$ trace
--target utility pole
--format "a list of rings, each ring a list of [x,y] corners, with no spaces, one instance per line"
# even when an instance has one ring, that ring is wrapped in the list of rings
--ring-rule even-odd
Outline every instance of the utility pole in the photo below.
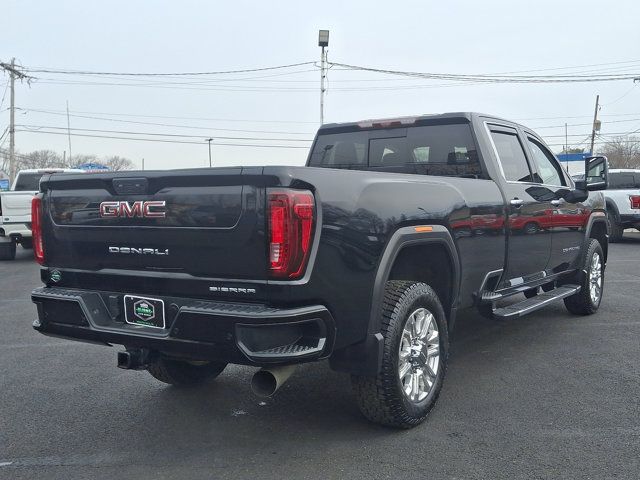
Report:
[[[10,75],[10,114],[9,137],[9,148],[10,152],[9,163],[9,172],[10,182],[13,182],[15,175],[15,73],[14,75],[15,67],[15,58],[12,57]]]
[[[25,79],[29,80],[32,78],[17,69],[16,70],[15,59],[13,57],[10,64],[0,62],[0,68],[10,73],[10,107],[9,144],[9,175],[12,182],[14,180],[16,167],[15,158],[15,79]]]
[[[69,155],[69,163],[71,166],[72,162],[72,158],[71,141],[70,125],[69,112],[69,103],[67,99],[66,104],[67,121],[68,129],[68,135]]]
[[[597,95],[596,99],[594,115],[592,130],[590,146],[590,155],[594,156],[594,147],[595,137],[596,131],[600,131],[599,123],[597,119],[599,107],[599,95]]]
[[[321,74],[320,91],[320,124],[322,125],[324,122],[324,97],[326,90],[325,84],[326,78],[326,52],[325,48],[328,47],[329,41],[329,30],[319,30],[319,39],[318,44],[321,48],[321,53],[320,70]]]
[[[211,144],[212,140],[213,142],[213,138],[209,138],[204,141],[208,142],[209,156],[209,166],[211,169],[212,165],[211,146]]]
[[[142,161],[142,169],[144,172],[145,168],[145,160],[143,156]]]

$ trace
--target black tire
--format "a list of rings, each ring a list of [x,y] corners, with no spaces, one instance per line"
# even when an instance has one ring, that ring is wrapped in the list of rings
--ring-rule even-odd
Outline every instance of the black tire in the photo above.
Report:
[[[155,378],[160,381],[169,384],[179,386],[186,386],[199,384],[209,379],[217,377],[226,368],[226,363],[210,362],[202,364],[197,364],[175,359],[169,358],[163,355],[158,355],[147,367],[148,372]]]
[[[383,307],[381,332],[384,338],[382,364],[380,372],[375,377],[352,375],[352,384],[358,405],[364,416],[371,421],[384,425],[400,428],[411,428],[423,422],[433,407],[440,393],[446,371],[448,351],[447,321],[440,301],[434,290],[426,284],[406,281],[389,281],[386,285]],[[399,374],[400,350],[404,328],[411,315],[419,308],[424,308],[432,314],[438,330],[438,342],[432,343],[439,346],[439,361],[432,384],[425,397],[418,401],[410,400],[404,392]]]
[[[21,245],[23,249],[29,250],[33,248],[33,243],[32,238],[23,238],[21,241]]]
[[[530,222],[524,225],[523,232],[526,234],[535,234],[539,232],[540,228],[538,224],[534,222]]]
[[[623,236],[624,230],[622,226],[618,222],[615,213],[607,211],[607,221],[609,229],[609,243],[616,243],[621,241]]]
[[[13,241],[9,242],[4,242],[0,243],[0,260],[4,261],[9,260],[14,260],[16,255],[16,243]]]
[[[581,289],[578,293],[564,299],[565,305],[569,312],[579,315],[590,315],[594,313],[598,310],[602,299],[604,284],[604,258],[602,249],[600,243],[596,240],[592,239],[589,243],[588,247],[583,258],[583,267],[587,273],[581,281]],[[600,275],[601,279],[599,295],[595,303],[591,296],[591,283],[590,278],[593,268],[593,258],[596,254],[599,255],[600,263]]]
[[[538,287],[530,289],[524,291],[524,296],[528,299],[535,297],[538,293]]]

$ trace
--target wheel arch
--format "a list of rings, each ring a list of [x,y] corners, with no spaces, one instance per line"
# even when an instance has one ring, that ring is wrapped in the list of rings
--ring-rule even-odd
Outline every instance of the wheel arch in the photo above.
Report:
[[[449,332],[454,326],[460,283],[460,265],[458,253],[452,237],[447,228],[441,225],[421,225],[400,228],[394,232],[387,244],[377,268],[372,294],[371,310],[365,339],[361,342],[333,352],[329,360],[332,369],[358,375],[375,376],[380,371],[383,353],[383,338],[381,333],[382,307],[386,284],[392,274],[397,259],[401,258],[394,275],[403,272],[409,258],[415,258],[409,253],[420,252],[427,252],[429,248],[436,248],[430,251],[446,252],[446,258],[450,268],[450,291],[447,302],[450,306],[444,307]],[[421,281],[420,277],[403,279]],[[440,286],[431,284],[437,293]]]
[[[612,211],[615,216],[616,220],[619,221],[620,217],[619,210],[614,200],[610,198],[606,197],[605,200],[606,210],[607,212]]]
[[[584,252],[588,246],[589,239],[596,239],[600,244],[603,251],[605,265],[608,257],[608,236],[609,238],[606,216],[605,212],[593,212],[590,217],[587,225],[583,248]]]
[[[380,261],[376,275],[372,296],[372,305],[369,323],[369,333],[374,334],[380,331],[380,323],[382,303],[386,282],[390,280],[411,280],[424,282],[430,285],[436,291],[443,305],[450,329],[453,328],[460,284],[460,264],[458,254],[452,236],[446,227],[439,225],[429,225],[417,227],[404,227],[396,230],[389,241]],[[444,283],[439,276],[437,282],[430,280],[435,280],[434,269],[447,265]],[[421,231],[426,227],[427,231]]]

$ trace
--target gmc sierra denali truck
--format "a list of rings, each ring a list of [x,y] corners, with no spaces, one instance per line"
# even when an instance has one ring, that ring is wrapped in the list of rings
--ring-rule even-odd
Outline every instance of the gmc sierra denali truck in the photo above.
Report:
[[[251,381],[256,394],[271,395],[300,363],[328,359],[333,369],[351,374],[355,396],[363,414],[372,421],[407,429],[422,422],[436,401],[445,376],[450,336],[458,310],[475,308],[484,315],[512,319],[562,299],[570,312],[580,315],[594,314],[601,303],[608,246],[604,197],[599,191],[607,186],[607,158],[594,156],[585,161],[586,180],[574,183],[536,133],[516,123],[477,113],[451,113],[398,119],[324,125],[318,130],[305,167],[279,166],[53,175],[41,179],[39,195],[33,201],[34,248],[45,286],[31,293],[39,314],[32,327],[43,334],[124,347],[118,354],[118,367],[145,370],[162,382],[179,385],[198,383],[219,375],[228,363],[261,367]]]

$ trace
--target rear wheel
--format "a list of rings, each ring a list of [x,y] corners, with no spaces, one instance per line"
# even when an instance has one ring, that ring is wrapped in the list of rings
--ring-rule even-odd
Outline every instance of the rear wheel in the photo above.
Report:
[[[441,303],[435,291],[427,284],[404,281],[389,281],[386,286],[383,308],[381,332],[384,338],[383,354],[381,371],[374,377],[352,375],[352,382],[357,402],[364,416],[375,423],[402,428],[410,428],[423,422],[438,398],[445,375],[448,351],[447,323]]]
[[[602,249],[600,243],[596,240],[591,239],[584,260],[584,269],[586,273],[581,283],[581,289],[578,293],[564,299],[565,307],[572,313],[580,315],[589,315],[595,313],[598,309],[600,305],[602,297],[604,282],[604,258]]]
[[[14,260],[16,255],[16,245],[15,241],[6,242],[0,243],[0,260]]]
[[[33,243],[32,238],[23,238],[21,241],[21,245],[23,249],[32,249],[33,247]]]
[[[195,385],[216,377],[225,369],[227,363],[209,362],[192,362],[173,359],[159,354],[147,367],[148,372],[155,378],[160,381],[168,384],[180,386]]]
[[[614,243],[618,242],[622,240],[624,230],[622,226],[617,221],[615,213],[607,211],[607,220],[609,228],[609,242]]]

